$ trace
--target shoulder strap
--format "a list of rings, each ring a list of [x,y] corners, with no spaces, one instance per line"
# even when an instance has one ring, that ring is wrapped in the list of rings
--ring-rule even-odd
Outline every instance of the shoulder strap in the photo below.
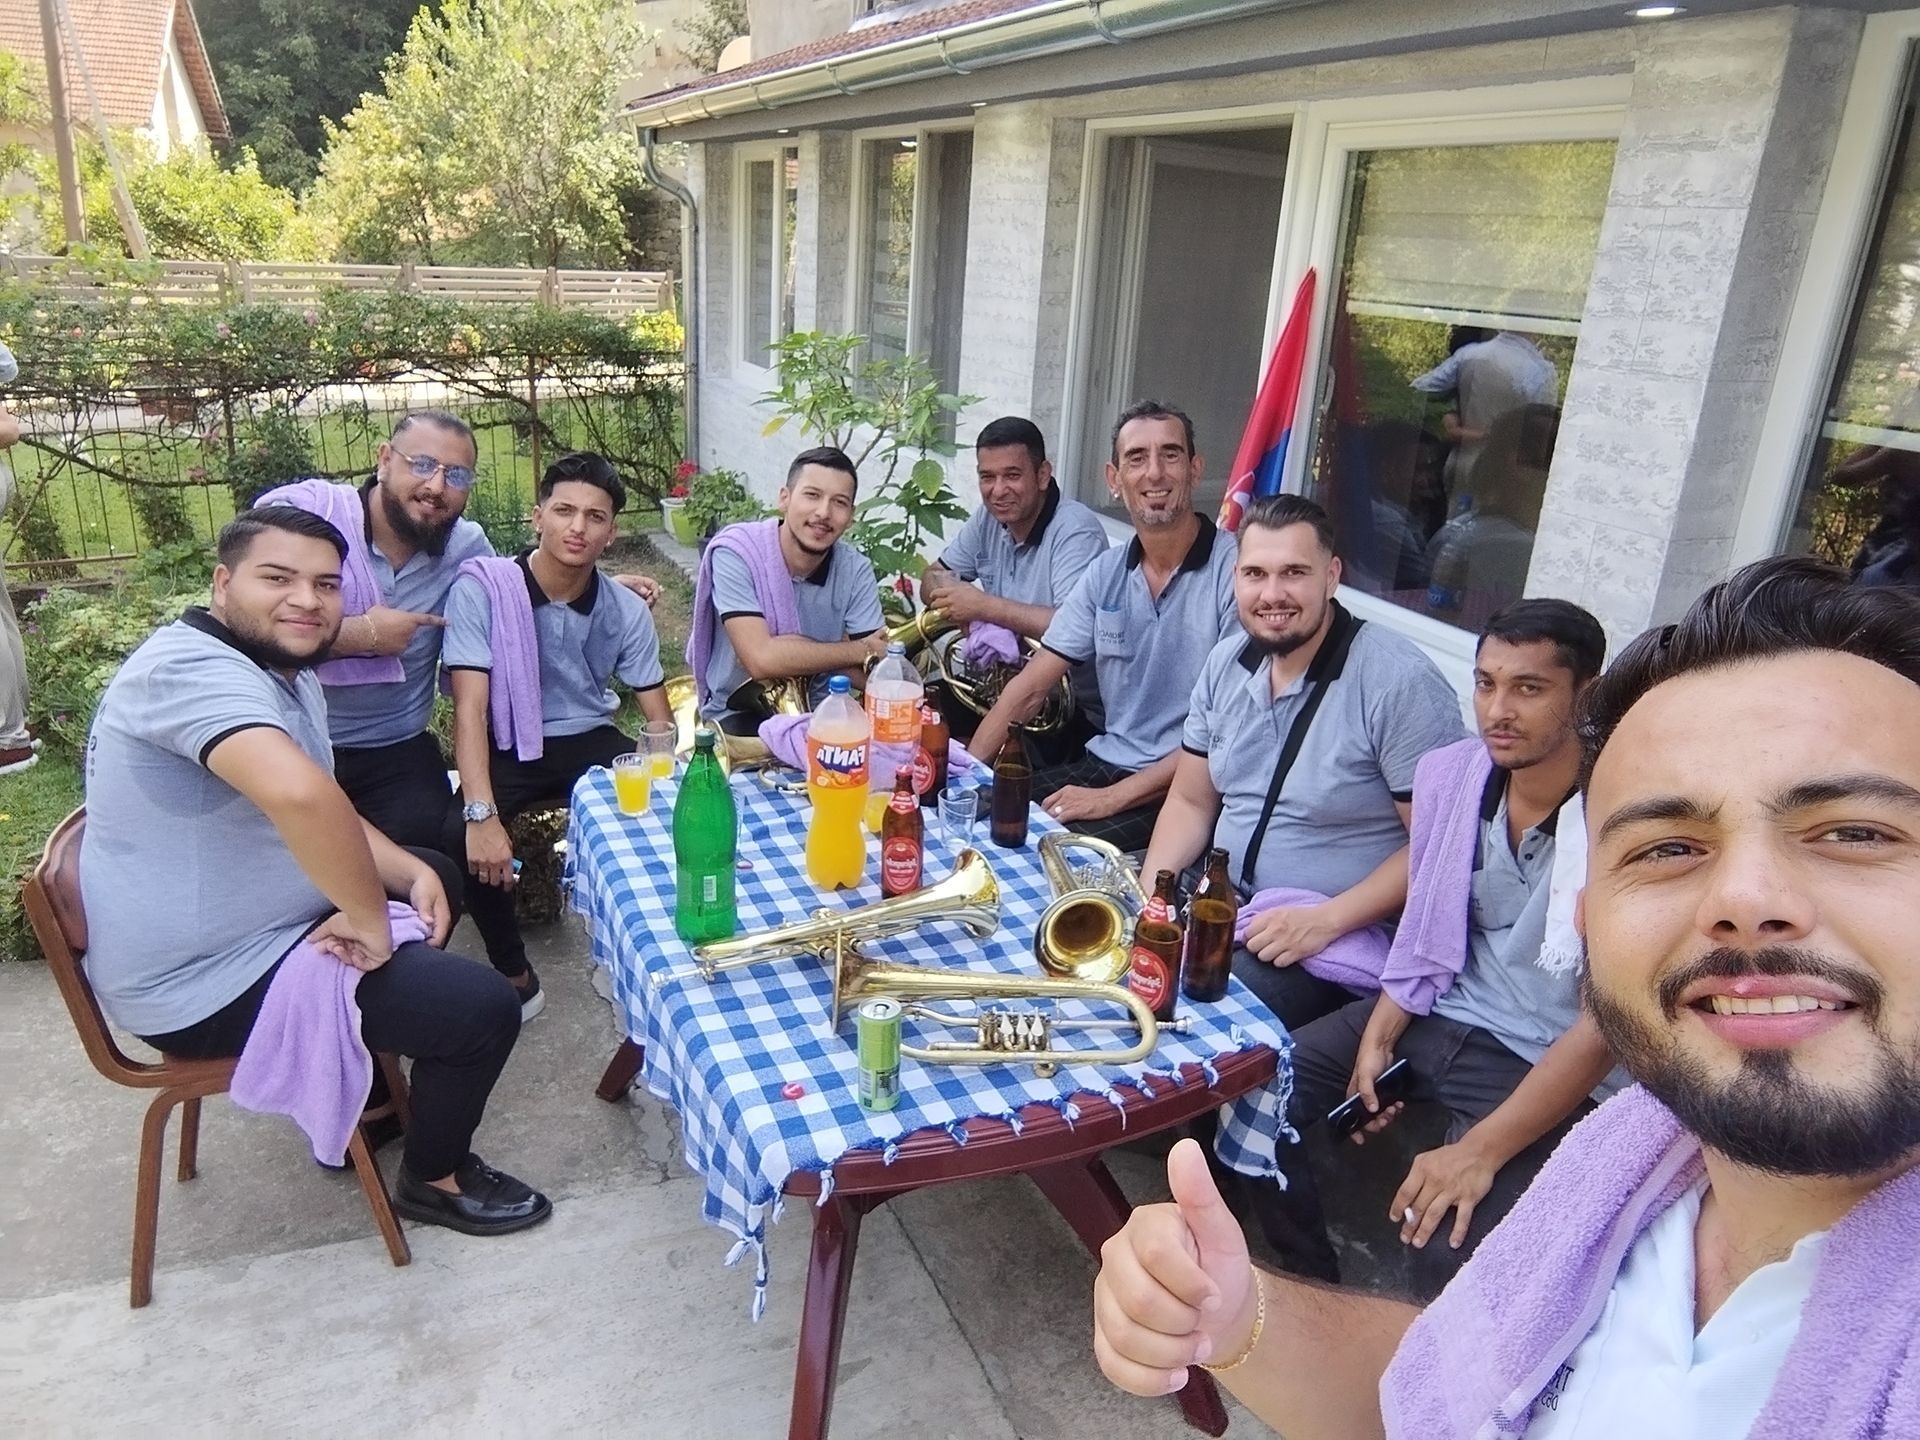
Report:
[[[1354,639],[1365,622],[1336,604],[1334,627],[1306,673],[1308,693],[1288,731],[1276,761],[1260,815],[1242,859],[1240,887],[1251,894],[1254,887],[1254,872],[1279,796],[1306,739],[1314,719],[1332,682],[1340,677]]]

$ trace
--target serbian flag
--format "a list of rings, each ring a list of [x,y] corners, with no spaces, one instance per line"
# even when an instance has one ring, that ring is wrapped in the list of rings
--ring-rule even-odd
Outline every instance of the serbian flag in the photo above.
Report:
[[[1309,268],[1301,281],[1273,351],[1230,473],[1230,481],[1220,509],[1218,525],[1229,532],[1236,531],[1252,498],[1278,493],[1303,377],[1308,327],[1316,284],[1316,270]]]

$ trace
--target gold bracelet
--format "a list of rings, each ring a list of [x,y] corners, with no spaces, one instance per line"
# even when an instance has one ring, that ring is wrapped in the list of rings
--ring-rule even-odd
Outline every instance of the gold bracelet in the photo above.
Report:
[[[1257,1267],[1249,1263],[1256,1295],[1256,1312],[1250,1335],[1243,1349],[1231,1360],[1217,1364],[1202,1363],[1201,1368],[1213,1374],[1225,1373],[1241,1366],[1252,1356],[1261,1338],[1266,1317],[1266,1299],[1261,1273]]]

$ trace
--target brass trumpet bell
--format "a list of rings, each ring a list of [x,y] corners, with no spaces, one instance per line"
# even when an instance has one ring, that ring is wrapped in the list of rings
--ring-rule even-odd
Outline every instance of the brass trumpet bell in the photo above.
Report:
[[[1052,832],[1042,837],[1038,846],[1042,867],[1054,896],[1036,927],[1033,945],[1036,960],[1049,974],[1109,985],[1117,983],[1130,966],[1133,926],[1147,899],[1123,853],[1105,841],[1068,832]],[[1073,851],[1091,852],[1097,859],[1091,885],[1081,882],[1069,857]]]

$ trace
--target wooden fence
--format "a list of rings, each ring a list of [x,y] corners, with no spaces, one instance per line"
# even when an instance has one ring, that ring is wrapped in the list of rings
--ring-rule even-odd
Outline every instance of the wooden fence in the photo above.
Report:
[[[244,302],[307,303],[334,289],[406,291],[472,303],[543,304],[589,311],[615,318],[674,309],[672,273],[654,272],[475,267],[411,264],[383,265],[163,260],[136,263],[139,293],[166,303],[224,305]],[[62,257],[11,255],[5,258],[14,277],[44,286],[65,299],[87,299],[124,283]]]

